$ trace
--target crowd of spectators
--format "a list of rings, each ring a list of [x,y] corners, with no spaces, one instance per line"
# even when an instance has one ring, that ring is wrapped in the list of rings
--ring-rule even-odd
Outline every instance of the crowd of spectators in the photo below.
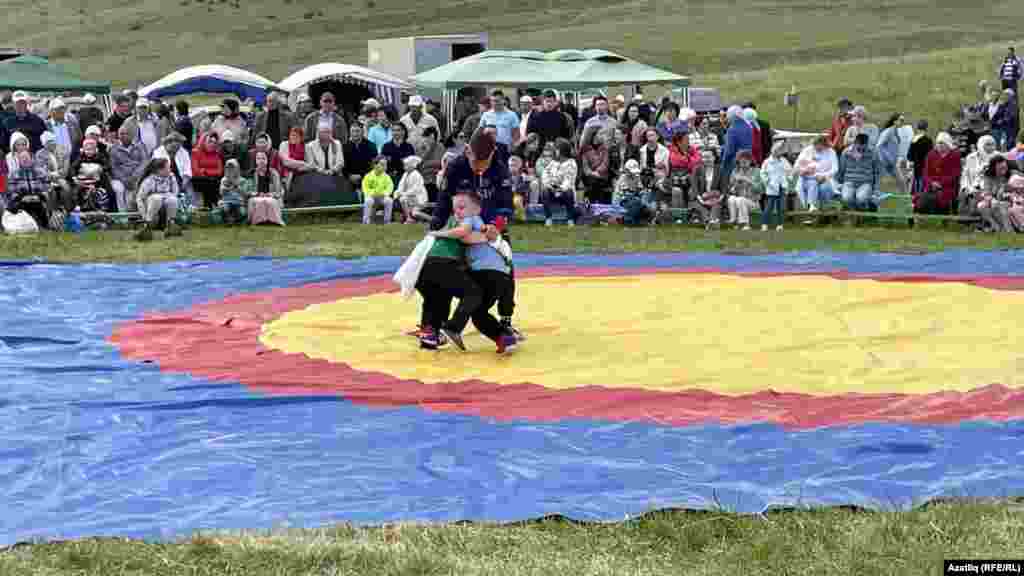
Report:
[[[700,115],[667,96],[655,105],[639,93],[634,98],[597,96],[580,112],[551,90],[520,96],[516,104],[499,89],[480,99],[467,95],[456,105],[451,123],[441,115],[439,104],[413,94],[400,105],[382,105],[371,97],[350,117],[338,109],[334,93],[324,92],[316,104],[301,96],[294,112],[279,94],[269,94],[264,108],[245,115],[236,99],[224,99],[219,115],[192,117],[187,101],[153,102],[128,92],[116,96],[112,113],[107,117],[89,94],[73,113],[60,97],[46,101],[44,116],[30,111],[31,97],[22,91],[4,95],[0,115],[0,209],[29,211],[40,227],[61,228],[64,217],[73,212],[139,212],[145,224],[139,239],[147,239],[157,227],[173,236],[201,208],[209,209],[225,222],[284,225],[281,209],[297,174],[314,173],[346,180],[361,196],[365,224],[383,209],[385,221],[424,222],[449,182],[449,165],[465,153],[467,140],[479,129],[494,135],[502,190],[512,196],[517,219],[537,209],[549,227],[560,218],[572,226],[584,218],[635,225],[651,225],[680,212],[710,227],[725,223],[748,230],[752,212],[763,211],[762,229],[782,227],[786,205],[813,212],[838,202],[849,210],[877,211],[883,177],[888,177],[899,193],[910,195],[914,212],[977,217],[987,231],[1021,231],[1024,223],[1024,132],[1020,131],[1016,88],[1023,68],[1011,49],[1000,69],[1001,90],[979,82],[979,101],[959,108],[950,127],[932,137],[927,120],[919,119],[910,131],[906,115],[892,112],[880,128],[866,108],[842,98],[829,129],[788,159],[776,144],[772,127],[751,102]]]

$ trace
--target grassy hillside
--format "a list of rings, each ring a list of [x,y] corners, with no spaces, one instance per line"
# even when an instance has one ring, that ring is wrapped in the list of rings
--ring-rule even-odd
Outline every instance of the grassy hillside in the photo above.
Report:
[[[859,97],[887,111],[892,106],[934,114],[970,92],[979,75],[992,76],[1008,41],[1020,36],[1015,24],[1024,16],[1024,5],[1009,0],[983,1],[984,6],[960,0],[835,0],[827,3],[804,0],[756,0],[739,4],[731,0],[643,1],[581,0],[463,0],[421,4],[399,0],[142,0],[93,0],[87,3],[60,1],[48,2],[0,1],[9,21],[5,44],[37,47],[93,76],[109,79],[118,87],[142,85],[182,66],[217,62],[242,66],[277,80],[308,64],[331,60],[365,65],[367,39],[426,34],[488,31],[494,47],[552,49],[570,47],[603,47],[692,76],[698,85],[722,85],[731,97],[756,96],[777,118],[783,93],[793,84],[805,91],[800,126],[819,126],[828,119],[828,104],[841,94]],[[933,58],[915,55],[944,51]]]

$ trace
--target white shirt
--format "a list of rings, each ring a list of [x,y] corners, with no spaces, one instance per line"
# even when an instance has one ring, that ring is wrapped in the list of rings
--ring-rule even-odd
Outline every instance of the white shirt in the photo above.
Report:
[[[421,117],[418,123],[413,121],[411,114],[406,114],[399,120],[406,128],[408,132],[408,140],[417,151],[419,155],[424,143],[424,138],[423,133],[429,126],[439,131],[437,120],[431,115],[424,112]]]

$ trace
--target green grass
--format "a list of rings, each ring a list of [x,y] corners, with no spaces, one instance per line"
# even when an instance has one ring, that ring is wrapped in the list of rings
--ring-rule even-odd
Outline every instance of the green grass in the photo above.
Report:
[[[13,576],[88,575],[216,576],[471,575],[680,575],[749,576],[785,574],[934,576],[940,574],[943,558],[1020,558],[1024,545],[1024,513],[1016,503],[941,503],[910,511],[875,513],[841,509],[790,511],[757,516],[741,516],[716,512],[658,512],[619,524],[577,524],[558,519],[503,526],[472,524],[440,526],[405,525],[368,528],[342,526],[319,530],[203,535],[178,543],[161,544],[122,540],[91,540],[26,546],[0,553],[0,574]]]
[[[406,256],[423,236],[424,228],[397,224],[368,226],[354,223],[292,225],[286,228],[192,228],[183,237],[164,240],[158,232],[152,243],[136,243],[128,231],[87,232],[80,235],[42,233],[33,237],[0,236],[0,259],[44,259],[51,262],[144,262],[189,259],[228,259],[248,256],[360,258],[375,255]],[[997,250],[1024,248],[1024,236],[936,230],[832,227],[826,228],[791,227],[781,233],[773,232],[726,230],[712,232],[681,226],[636,229],[581,226],[571,229],[561,226],[548,229],[541,226],[530,225],[515,227],[514,247],[518,253],[596,253],[733,251],[748,252],[828,250],[847,252],[930,252],[954,248]]]
[[[805,0],[766,0],[738,4],[730,0],[591,0],[449,1],[417,3],[400,0],[171,0],[94,0],[86,4],[58,8],[42,3],[19,0],[2,3],[10,22],[4,43],[44,49],[90,76],[113,81],[117,88],[141,86],[183,66],[213,63],[235,64],[277,80],[309,64],[335,61],[366,65],[366,40],[402,36],[487,31],[493,48],[543,49],[601,47],[692,76],[695,85],[721,86],[730,99],[755,98],[778,127],[791,127],[791,115],[782,106],[783,93],[795,84],[803,93],[799,128],[821,128],[827,124],[834,101],[844,94],[882,114],[896,109],[937,122],[950,116],[950,104],[974,98],[974,85],[979,78],[992,78],[1009,42],[1021,38],[1018,23],[1024,15],[1024,5],[1010,0],[987,1],[983,7],[960,0],[837,0],[825,3]]]

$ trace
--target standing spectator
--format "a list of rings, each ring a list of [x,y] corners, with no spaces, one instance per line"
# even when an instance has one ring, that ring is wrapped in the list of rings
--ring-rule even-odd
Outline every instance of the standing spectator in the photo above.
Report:
[[[574,137],[573,128],[566,115],[558,109],[558,101],[554,90],[547,90],[544,94],[543,109],[532,113],[530,118],[527,133],[537,132],[540,138],[540,143],[542,147],[549,141],[553,142],[559,138],[570,140]]]
[[[613,128],[617,122],[610,112],[608,100],[605,96],[599,94],[593,98],[593,108],[594,114],[584,123],[583,128],[584,133],[590,128],[596,126],[601,129]]]
[[[267,224],[285,225],[282,215],[282,206],[284,193],[279,173],[270,167],[266,154],[258,151],[255,158],[255,169],[253,176],[252,196],[248,201],[248,214],[250,225]]]
[[[757,109],[755,103],[749,102],[743,105],[744,110],[749,109],[753,111],[754,121],[760,131],[761,143],[761,150],[764,157],[768,158],[774,145],[774,134],[770,124]]]
[[[460,132],[463,124],[466,119],[478,111],[478,103],[472,89],[465,89],[458,102],[455,107],[455,121],[453,124],[454,132]]]
[[[478,110],[465,118],[457,130],[462,133],[467,140],[481,125],[481,121],[483,114],[491,109],[492,105],[490,96],[485,96],[479,100],[478,106]]]
[[[253,133],[258,134],[265,133],[270,136],[270,147],[274,150],[281,148],[281,142],[288,141],[288,135],[295,123],[295,117],[282,107],[282,96],[272,93],[266,96],[266,110],[256,117]],[[280,169],[275,166],[269,166],[272,170]]]
[[[307,115],[304,121],[305,135],[307,143],[318,139],[320,126],[326,123],[331,129],[331,139],[339,142],[350,137],[346,121],[337,111],[335,96],[330,92],[324,92],[320,99],[320,109]]]
[[[611,204],[611,182],[609,169],[608,134],[612,130],[610,125],[606,131],[600,124],[593,124],[588,128],[584,130],[580,148],[580,160],[583,184],[589,201],[600,204]]]
[[[764,159],[765,151],[761,128],[758,122],[756,111],[751,108],[746,108],[742,110],[743,121],[750,125],[751,135],[751,151],[753,160],[755,167],[760,166]]]
[[[191,157],[193,180],[193,187],[197,196],[202,198],[203,205],[210,210],[216,206],[220,199],[219,189],[220,181],[224,174],[224,159],[221,152],[219,137],[215,131],[211,131],[205,135],[201,136],[196,148],[192,153]]]
[[[412,156],[416,154],[414,147],[405,139],[407,135],[405,126],[400,123],[393,126],[392,135],[392,140],[384,145],[380,150],[381,154],[388,159],[388,174],[394,182],[399,180],[404,172],[404,159],[409,156]]]
[[[407,130],[407,138],[409,142],[415,150],[417,154],[421,155],[423,151],[424,140],[423,137],[423,131],[428,128],[438,129],[438,123],[436,119],[429,114],[424,112],[424,102],[421,96],[417,95],[412,95],[408,102],[408,111],[400,120]]]
[[[181,135],[184,139],[183,145],[186,151],[190,153],[194,145],[195,131],[193,123],[189,114],[189,105],[187,101],[183,100],[178,100],[175,105],[174,131]]]
[[[521,119],[520,124],[520,131],[521,141],[524,141],[528,134],[527,129],[530,116],[534,110],[538,109],[539,107],[532,97],[528,95],[523,95],[520,99],[519,111]]]
[[[133,141],[141,142],[147,151],[147,158],[151,157],[153,152],[160,144],[165,135],[161,130],[159,118],[150,109],[150,102],[144,98],[139,98],[136,103],[136,114],[124,121],[123,125],[127,126],[133,137]]]
[[[936,138],[935,148],[926,156],[923,178],[923,187],[922,191],[913,195],[914,212],[925,214],[951,214],[954,208],[954,200],[958,195],[961,172],[960,155],[950,135],[942,131]]]
[[[326,122],[319,124],[316,140],[307,143],[305,156],[308,162],[321,174],[332,176],[338,176],[342,174],[345,162],[343,147],[340,141],[333,137],[333,127]]]
[[[163,138],[163,145],[153,153],[153,158],[165,158],[169,160],[171,172],[175,178],[178,185],[178,207],[177,220],[181,223],[189,223],[193,207],[200,204],[201,200],[196,197],[192,182],[192,165],[190,152],[184,148],[185,137],[175,131]]]
[[[990,118],[992,135],[995,139],[1000,150],[1005,151],[1012,146],[1019,127],[1019,111],[1015,93],[1010,88],[1004,90],[997,100],[995,111]]]
[[[26,92],[18,91],[13,94],[14,106],[14,114],[7,117],[5,124],[5,134],[13,135],[17,131],[28,139],[31,151],[41,149],[41,135],[48,130],[45,121],[29,111],[30,98]],[[5,145],[8,143],[3,141],[0,145]]]
[[[1002,82],[1003,89],[1012,89],[1015,95],[1018,91],[1018,83],[1024,72],[1020,59],[1016,56],[1014,46],[1009,46],[1007,54],[999,68],[999,76]]]
[[[565,208],[569,226],[574,227],[578,214],[575,204],[575,186],[578,170],[576,161],[572,156],[572,150],[569,141],[563,137],[555,140],[555,155],[553,163],[546,167],[543,174],[543,201],[546,226],[552,226],[552,206],[561,205]]]
[[[152,106],[159,121],[159,133],[165,136],[174,131],[174,120],[172,117],[172,110],[170,106],[162,102],[158,101]]]
[[[779,231],[783,230],[785,203],[789,180],[793,170],[787,159],[783,158],[783,142],[773,144],[770,157],[762,164],[761,173],[765,188],[766,205],[763,216],[761,230],[767,231],[774,217],[776,224],[775,229]]]
[[[132,135],[128,126],[122,125],[118,133],[119,140],[110,148],[111,168],[111,187],[116,199],[118,210],[122,212],[134,211],[138,205],[134,202],[136,189],[142,174],[146,167],[149,157],[142,143],[133,141]]]
[[[343,155],[346,160],[343,170],[343,174],[351,183],[355,190],[359,190],[364,176],[371,171],[374,160],[379,154],[374,144],[363,137],[363,126],[355,122],[350,128],[350,138],[343,146]]]
[[[54,98],[49,105],[50,117],[46,122],[47,130],[53,134],[58,144],[69,158],[77,156],[83,137],[82,132],[77,122],[68,116],[66,105],[62,99]]]
[[[125,94],[119,94],[115,99],[115,106],[113,112],[106,122],[106,129],[107,133],[116,136],[122,124],[132,116],[132,101],[131,97]]]
[[[384,210],[384,222],[387,224],[392,222],[394,182],[387,173],[389,161],[386,156],[380,156],[375,160],[373,170],[364,176],[362,183],[362,192],[364,205],[363,210],[363,224],[368,225],[372,222],[376,209],[381,206]]]
[[[675,102],[669,101],[662,108],[658,124],[656,125],[659,135],[664,142],[671,142],[675,132],[681,131],[684,127],[689,127],[679,116],[680,112],[679,106]]]
[[[223,142],[225,133],[230,131],[237,143],[247,143],[249,131],[245,120],[240,113],[240,109],[239,102],[234,99],[226,99],[222,101],[221,114],[215,119],[210,129],[212,132],[216,133],[220,141]]]
[[[881,171],[876,151],[870,147],[867,134],[861,133],[856,138],[853,145],[848,147],[841,156],[836,180],[841,186],[841,197],[847,209],[855,211],[867,211],[874,208],[872,200],[879,189]]]
[[[426,109],[428,114],[432,116],[437,120],[438,128],[438,136],[435,140],[440,141],[445,138],[448,130],[447,117],[443,112],[439,103],[433,100],[426,100]]]
[[[905,184],[905,179],[902,168],[905,159],[899,158],[899,152],[902,145],[900,134],[900,129],[905,123],[905,116],[901,113],[894,113],[888,120],[879,137],[877,149],[878,157],[882,173],[890,175],[898,181],[902,193],[906,193]]]
[[[500,146],[505,148],[505,158],[510,153],[513,146],[521,140],[519,117],[516,113],[506,107],[506,100],[502,90],[495,90],[492,95],[493,108],[481,114],[481,125],[488,126],[494,126],[496,130],[496,141]]]
[[[728,123],[722,160],[720,183],[720,187],[724,188],[723,192],[729,189],[728,180],[734,168],[736,156],[741,150],[752,150],[753,140],[753,127],[742,119],[742,109],[735,105],[730,107],[727,112]]]
[[[428,197],[428,202],[433,203],[437,201],[439,190],[437,182],[438,175],[442,167],[443,160],[445,153],[445,149],[438,140],[438,133],[430,129],[424,130],[425,145],[425,149],[419,169],[423,177]]]
[[[845,147],[846,137],[846,133],[850,125],[851,121],[850,113],[853,106],[850,100],[846,98],[841,98],[837,104],[837,112],[833,120],[828,136],[829,140],[829,144],[837,154],[841,154]]]
[[[282,163],[283,184],[286,190],[290,189],[294,177],[298,175],[315,169],[306,159],[304,139],[304,129],[299,126],[293,126],[289,133],[289,138],[287,142],[282,142],[279,148],[279,153]]]
[[[628,138],[627,141],[631,146],[638,148],[645,143],[645,136],[648,126],[647,122],[643,118],[639,104],[632,103],[627,107],[624,115],[625,119],[623,123],[627,131]]]
[[[83,131],[89,127],[94,125],[103,127],[103,113],[96,105],[97,99],[93,94],[87,93],[82,100],[83,106],[77,112],[79,127]]]
[[[916,132],[907,154],[907,158],[911,164],[914,178],[912,189],[912,193],[920,192],[923,188],[923,179],[925,162],[928,155],[932,150],[933,146],[933,142],[928,133],[929,126],[927,120],[922,119],[918,121],[915,127]]]
[[[648,125],[653,125],[655,121],[654,117],[654,109],[650,104],[646,102],[643,93],[636,93],[632,99],[632,103],[637,105],[639,110],[640,116]]]

